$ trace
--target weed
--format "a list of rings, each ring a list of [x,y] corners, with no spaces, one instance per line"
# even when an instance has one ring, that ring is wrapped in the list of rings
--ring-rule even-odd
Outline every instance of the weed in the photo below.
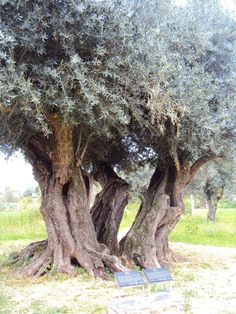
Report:
[[[191,314],[192,312],[191,299],[197,296],[196,292],[194,290],[190,289],[186,290],[185,289],[184,296],[184,309],[185,313]]]

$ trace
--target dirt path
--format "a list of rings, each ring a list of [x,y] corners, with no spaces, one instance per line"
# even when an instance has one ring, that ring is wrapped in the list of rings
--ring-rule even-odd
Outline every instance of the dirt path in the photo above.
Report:
[[[11,277],[10,269],[2,268],[0,271],[0,313],[11,314],[42,314],[69,313],[73,314],[78,313],[106,313],[107,305],[110,299],[120,292],[115,288],[113,280],[105,283],[99,280],[91,280],[88,275],[81,271],[76,278],[71,278],[61,275],[57,275],[49,277],[29,280],[15,279]],[[178,243],[172,243],[172,248],[182,254],[189,257],[189,262],[174,265],[171,269],[174,279],[174,290],[181,294],[185,300],[185,313],[200,314],[236,314],[236,248],[226,248],[184,244]],[[8,298],[8,303],[4,305],[4,310],[1,311],[1,294]],[[1,250],[6,252],[12,248],[4,245]],[[26,245],[22,243],[18,245]]]

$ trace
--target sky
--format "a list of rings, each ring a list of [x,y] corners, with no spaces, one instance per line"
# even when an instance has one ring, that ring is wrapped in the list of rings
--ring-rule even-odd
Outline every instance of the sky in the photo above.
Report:
[[[236,0],[221,0],[222,3],[224,7],[231,11],[232,11],[236,12]],[[183,5],[185,4],[187,0],[176,0],[176,3],[179,5]]]
[[[236,0],[221,0],[221,2],[224,8],[230,11],[234,14],[235,17],[236,15]],[[185,4],[187,0],[176,0],[176,4],[180,6],[184,5]],[[204,0],[207,1],[209,0]]]
[[[23,156],[18,153],[17,155],[13,156],[8,160],[5,160],[6,157],[0,153],[0,192],[4,191],[6,186],[9,186],[23,193],[28,187],[35,187],[37,184],[33,176],[32,172],[32,168],[29,164],[25,162]],[[236,0],[222,0],[223,6],[229,10],[235,12],[236,16]],[[175,0],[179,5],[183,5],[187,0]]]
[[[223,6],[229,10],[234,12],[235,15],[236,13],[236,0],[222,0],[222,2]]]
[[[22,155],[18,153],[7,160],[6,161],[6,156],[4,154],[0,153],[0,192],[3,192],[5,189],[5,187],[9,186],[16,190],[21,192],[22,193],[29,187],[35,187],[37,184],[33,177],[32,168],[24,159]]]

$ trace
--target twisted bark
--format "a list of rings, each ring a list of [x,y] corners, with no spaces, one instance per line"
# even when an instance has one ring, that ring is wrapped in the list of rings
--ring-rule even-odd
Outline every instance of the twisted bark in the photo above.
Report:
[[[58,271],[74,275],[76,273],[75,266],[72,265],[72,260],[77,262],[81,266],[85,268],[92,276],[105,278],[105,267],[109,267],[111,271],[124,271],[126,269],[117,257],[111,256],[109,251],[106,246],[98,242],[89,209],[89,184],[87,184],[87,177],[77,160],[82,156],[77,156],[78,149],[73,145],[72,126],[64,123],[56,116],[52,116],[50,121],[53,130],[53,134],[52,138],[48,140],[42,136],[32,137],[28,145],[27,156],[32,164],[35,177],[39,183],[42,194],[42,204],[40,210],[44,220],[48,236],[47,240],[32,244],[15,256],[16,261],[24,258],[27,262],[18,270],[18,274],[29,276],[40,276],[52,268]]]
[[[95,179],[102,185],[102,190],[96,197],[94,206],[91,209],[91,213],[97,236],[98,241],[105,244],[109,249],[112,253],[117,255],[119,251],[117,237],[120,224],[124,211],[126,205],[127,205],[130,192],[130,188],[126,181],[120,178],[110,166],[103,164],[100,168],[95,175]]]
[[[168,238],[170,233],[178,222],[184,211],[183,198],[183,190],[190,177],[190,168],[188,164],[181,165],[179,171],[173,166],[163,170],[156,169],[152,177],[147,191],[134,222],[128,234],[121,240],[120,245],[121,253],[142,267],[146,268],[155,267],[167,264],[177,256],[170,249],[168,243]]]
[[[150,181],[150,183],[133,224],[131,228],[124,238],[120,242],[120,254],[144,268],[155,267],[168,264],[174,260],[181,260],[184,258],[174,253],[169,247],[168,239],[170,233],[176,225],[184,212],[183,191],[186,186],[192,179],[200,167],[211,160],[222,157],[217,155],[203,156],[198,159],[190,166],[190,162],[179,159],[176,151],[175,159],[165,168],[160,169],[157,167]]]

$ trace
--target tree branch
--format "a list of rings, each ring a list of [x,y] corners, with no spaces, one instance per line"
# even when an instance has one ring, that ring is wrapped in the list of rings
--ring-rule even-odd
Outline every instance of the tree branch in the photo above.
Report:
[[[173,158],[175,166],[177,172],[180,172],[180,164],[179,159],[177,153],[176,154]]]
[[[83,148],[84,149],[82,149],[81,144],[81,131],[80,133],[79,140],[76,152],[77,161],[76,164],[77,168],[78,166],[79,168],[82,163],[86,152],[88,147],[89,142],[91,138],[94,134],[95,133],[93,133],[89,135],[85,144]],[[80,150],[80,146],[82,150],[81,150],[81,153]]]
[[[189,182],[190,182],[196,173],[199,169],[201,167],[207,163],[208,162],[212,160],[214,160],[218,158],[224,158],[224,156],[222,155],[214,155],[210,156],[203,156],[198,159],[198,160],[194,162],[190,169],[190,177]]]
[[[117,174],[112,167],[104,162],[98,167],[98,168],[94,175],[95,182],[96,181],[100,183],[103,188],[107,182],[111,179],[121,179]]]

